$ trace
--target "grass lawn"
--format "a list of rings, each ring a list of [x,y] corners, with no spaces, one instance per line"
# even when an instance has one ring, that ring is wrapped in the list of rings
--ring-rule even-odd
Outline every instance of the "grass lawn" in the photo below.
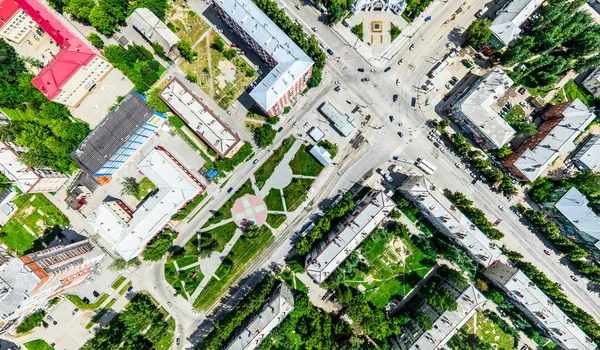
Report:
[[[249,238],[241,235],[226,258],[233,263],[230,265],[221,264],[215,273],[220,279],[212,278],[194,302],[192,306],[198,310],[205,310],[211,306],[223,293],[230,285],[244,270],[247,264],[265,248],[272,242],[274,238],[272,232],[264,224],[261,228],[261,234],[254,238]]]
[[[238,228],[237,224],[234,222],[231,222],[207,231],[201,233],[201,240],[203,236],[205,237],[210,236],[218,243],[213,250],[214,251],[222,252],[225,246],[233,236]]]
[[[365,280],[367,276],[371,276],[375,280],[371,283],[363,282],[350,282],[346,284],[355,285],[362,284],[366,289],[365,295],[376,307],[383,307],[388,304],[392,298],[399,298],[406,295],[432,268],[433,264],[421,250],[416,247],[407,239],[392,237],[391,240],[382,239],[374,241],[366,240],[361,247],[361,253],[369,263],[370,270],[366,273],[357,272],[352,278],[353,281],[358,281]],[[388,244],[394,239],[405,248],[393,248]],[[404,263],[402,263],[400,256],[404,256]]]
[[[302,203],[305,199],[308,191],[311,185],[315,181],[312,179],[294,178],[290,184],[283,189],[283,195],[286,202],[287,211],[290,212],[296,210]]]
[[[54,350],[55,348],[50,345],[45,341],[41,339],[37,339],[35,340],[29,341],[23,344],[27,350]]]
[[[281,146],[276,150],[273,153],[258,169],[254,174],[255,182],[258,188],[262,189],[266,182],[271,176],[274,170],[279,164],[285,155],[289,150],[295,142],[295,138],[291,136],[284,140]],[[278,210],[277,208],[272,210]]]
[[[198,262],[198,257],[193,255],[184,255],[184,256],[176,260],[177,264],[177,267],[178,265],[180,269],[187,266]]]
[[[269,213],[266,222],[273,228],[278,228],[286,219],[286,215],[283,214]]]
[[[175,319],[171,317],[166,321],[168,326],[167,325],[167,330],[163,337],[158,341],[154,344],[157,350],[165,350],[170,349],[173,344],[174,340],[174,333],[176,328],[176,324]],[[164,316],[167,317],[167,315]]]
[[[278,211],[284,211],[283,199],[282,198],[280,189],[271,188],[269,191],[268,195],[264,198],[264,200],[269,210]]]
[[[565,102],[569,100],[573,100],[579,98],[587,107],[593,106],[594,102],[594,97],[585,90],[577,85],[574,80],[570,80],[558,91],[555,96],[550,102],[552,104],[559,104]]]
[[[45,197],[40,194],[25,194],[16,198],[13,202],[18,208],[17,211],[1,230],[6,235],[2,240],[9,248],[15,251],[18,255],[22,255],[28,250],[32,248],[36,239],[41,237],[46,229],[55,226],[67,226],[69,222],[68,218]],[[41,235],[37,237],[33,236],[24,226],[28,227],[33,233]]]
[[[246,194],[250,194],[254,195],[255,193],[252,187],[250,179],[241,186],[217,212],[210,218],[204,226],[205,227],[211,226],[223,220],[227,219],[232,218],[231,209],[236,200]]]
[[[486,343],[497,349],[509,350],[514,349],[514,339],[511,335],[506,333],[492,320],[486,316],[483,312],[480,311],[470,319],[463,327],[467,332],[469,334],[474,334],[476,329],[476,335]]]
[[[293,158],[289,164],[292,170],[293,174],[297,175],[312,176],[318,176],[324,167],[308,152],[306,145],[302,145]]]
[[[91,304],[87,304],[83,302],[83,301],[79,296],[75,295],[66,295],[66,298],[70,301],[77,307],[82,310],[94,310],[101,306],[101,304],[110,296],[107,294],[102,294],[98,299],[97,301]]]
[[[141,201],[143,199],[151,192],[156,189],[156,185],[149,180],[148,178],[144,177],[139,182],[139,190],[137,194],[135,197],[136,199]]]
[[[182,0],[176,0],[174,5],[171,6],[167,9],[164,23],[171,23],[175,29],[174,33],[182,40],[187,40],[193,45],[201,36],[205,32],[210,28],[210,25],[200,16],[191,9],[187,3]]]
[[[11,109],[5,108],[1,110],[6,114],[7,117],[13,121],[32,121],[37,120],[37,117],[35,113],[29,108],[28,108],[24,111],[22,111],[18,109]]]
[[[132,286],[132,282],[130,281],[119,291],[119,295],[124,295],[127,291],[128,288]]]
[[[165,280],[176,290],[176,294],[181,296],[187,300],[187,296],[184,292],[184,286],[181,284],[177,270],[172,262],[167,262],[164,267]]]
[[[119,276],[117,280],[111,285],[111,289],[115,290],[124,282],[126,278],[125,277],[121,275],[122,276]]]
[[[203,280],[204,276],[200,270],[200,266],[196,266],[189,269],[179,271],[179,277],[180,281],[184,282],[185,286],[185,291],[191,295],[196,289],[201,282]]]

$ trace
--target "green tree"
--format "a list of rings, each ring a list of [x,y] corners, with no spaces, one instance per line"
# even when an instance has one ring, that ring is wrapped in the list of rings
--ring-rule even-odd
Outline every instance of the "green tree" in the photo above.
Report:
[[[265,148],[272,144],[277,134],[277,131],[273,129],[270,124],[263,124],[263,125],[255,129],[254,133],[254,137],[257,144],[260,148]]]
[[[225,44],[223,40],[219,37],[218,36],[213,40],[212,47],[218,51],[221,52],[224,50]]]
[[[507,157],[511,154],[512,154],[512,150],[511,150],[510,146],[506,145],[498,149],[496,153],[499,158],[503,159]]]
[[[58,12],[61,13],[63,13],[64,9],[64,7],[70,2],[67,0],[49,0],[49,5]]]
[[[76,19],[84,22],[88,22],[92,9],[96,7],[95,1],[91,0],[69,0],[68,5],[64,8],[64,12],[72,15]]]
[[[420,328],[426,331],[432,329],[433,327],[433,322],[430,316],[422,312],[417,312],[416,317],[415,315],[416,322]]]
[[[88,19],[91,25],[95,28],[101,33],[107,35],[112,35],[115,31],[118,23],[116,18],[114,17],[101,6],[96,6],[90,11]]]
[[[134,9],[137,8],[146,8],[153,12],[160,20],[164,21],[167,7],[168,9],[168,4],[167,0],[136,0],[133,5]]]
[[[173,245],[173,241],[177,236],[177,232],[173,231],[169,229],[165,229],[156,236],[148,245],[145,250],[142,254],[143,260],[154,261],[159,261],[168,251]]]
[[[30,331],[35,328],[40,326],[46,314],[45,311],[38,311],[24,318],[21,322],[16,328],[17,333],[25,333]]]
[[[87,38],[90,43],[96,47],[100,49],[101,49],[104,47],[104,43],[100,36],[95,33],[90,33]]]
[[[565,183],[568,186],[573,186],[577,188],[580,192],[584,194],[588,197],[593,199],[594,198],[600,197],[600,174],[588,169],[578,172],[577,172],[575,176],[566,180]]]
[[[322,70],[316,67],[313,67],[312,74],[310,78],[308,79],[307,83],[308,87],[313,88],[317,87],[320,83],[322,79]]]
[[[170,108],[168,106],[159,96],[161,89],[158,87],[152,90],[148,93],[148,97],[147,104],[158,112],[163,114],[169,112]],[[174,116],[174,118],[176,118],[180,121],[182,120]],[[184,125],[180,125],[179,127],[183,126]]]
[[[249,238],[252,239],[258,237],[258,236],[261,232],[260,228],[256,225],[254,224],[250,224],[244,231],[244,235]]]
[[[125,194],[133,196],[139,195],[138,194],[140,190],[140,186],[136,179],[132,177],[126,177],[121,183],[122,188],[121,190],[121,194]]]
[[[159,42],[154,42],[153,44],[152,42],[152,47],[158,56],[164,59],[166,56],[165,50],[164,50],[163,46],[158,43]]]
[[[223,52],[223,56],[227,59],[231,61],[237,54],[237,50],[232,48],[230,49],[225,49]]]
[[[487,42],[490,37],[492,33],[490,29],[491,21],[487,18],[482,18],[474,21],[468,28],[465,33],[465,37],[469,45],[476,47],[483,44]]]
[[[177,45],[182,57],[191,62],[192,61],[197,57],[198,53],[194,50],[193,49],[190,42],[186,40],[180,40]]]
[[[329,23],[337,23],[341,20],[345,13],[345,11],[339,3],[334,1],[328,9],[328,19]]]

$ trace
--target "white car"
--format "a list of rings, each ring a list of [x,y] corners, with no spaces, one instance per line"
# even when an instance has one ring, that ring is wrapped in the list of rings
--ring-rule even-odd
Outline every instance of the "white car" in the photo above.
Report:
[[[297,127],[298,123],[299,122],[294,122],[293,125],[293,127]]]
[[[461,165],[458,163],[456,163],[454,164],[456,168],[461,169]]]
[[[338,85],[342,83],[342,82],[343,81],[339,80],[334,82],[336,83],[334,84]]]
[[[415,44],[412,44],[409,48],[410,52],[411,51],[415,48]]]
[[[372,67],[371,72],[377,72],[380,70],[373,68]]]
[[[499,205],[498,208],[499,209],[502,211],[506,210],[505,209],[502,205]]]

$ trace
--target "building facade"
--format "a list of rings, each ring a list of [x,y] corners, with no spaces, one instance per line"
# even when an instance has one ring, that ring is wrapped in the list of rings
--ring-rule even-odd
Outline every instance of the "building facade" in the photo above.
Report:
[[[515,151],[503,161],[504,167],[520,182],[534,181],[559,157],[570,152],[575,149],[574,141],[596,117],[580,100],[576,99],[552,107],[543,117],[544,121],[540,126],[537,133],[528,139]]]
[[[313,60],[296,44],[250,0],[213,0],[215,8],[220,16],[236,33],[241,39],[251,47],[272,70],[258,83],[250,93],[256,104],[261,110],[269,116],[282,114],[284,107],[294,102],[295,97],[305,88],[312,73]]]
[[[509,141],[510,141],[515,134],[514,130],[499,114],[507,101],[506,94],[508,90],[514,83],[501,69],[496,69],[489,72],[474,83],[469,89],[451,108],[451,118],[481,147],[487,149],[493,149],[500,148]]]
[[[27,14],[29,18],[41,28],[61,47],[61,51],[48,63],[32,81],[32,82],[49,100],[75,108],[108,74],[113,68],[97,50],[93,48],[81,34],[69,24],[61,20],[54,10],[41,0],[13,0]],[[29,23],[25,19],[21,23]],[[19,32],[23,31],[22,27]]]
[[[2,0],[0,3],[0,36],[16,44],[21,44],[33,30],[36,25],[34,21],[24,12],[14,0]]]
[[[360,11],[390,11],[396,15],[400,15],[406,8],[408,4],[405,0],[357,0],[353,2],[350,11],[355,14]]]
[[[0,248],[0,334],[10,331],[19,322],[26,316],[44,307],[50,299],[60,295],[82,283],[95,271],[105,254],[86,240],[67,245],[60,245],[22,256],[18,258],[11,256],[4,250]]]

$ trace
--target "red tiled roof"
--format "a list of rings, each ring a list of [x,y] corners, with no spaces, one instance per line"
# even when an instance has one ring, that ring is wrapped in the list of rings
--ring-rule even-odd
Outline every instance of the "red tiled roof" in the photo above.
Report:
[[[4,0],[0,1],[0,28],[14,16],[19,9],[19,5],[15,2],[12,0]]]
[[[57,15],[39,0],[15,0],[18,4],[62,49],[31,82],[50,100],[54,99],[60,92],[63,85],[83,66],[89,63],[96,55],[96,51],[74,33],[59,19]]]

